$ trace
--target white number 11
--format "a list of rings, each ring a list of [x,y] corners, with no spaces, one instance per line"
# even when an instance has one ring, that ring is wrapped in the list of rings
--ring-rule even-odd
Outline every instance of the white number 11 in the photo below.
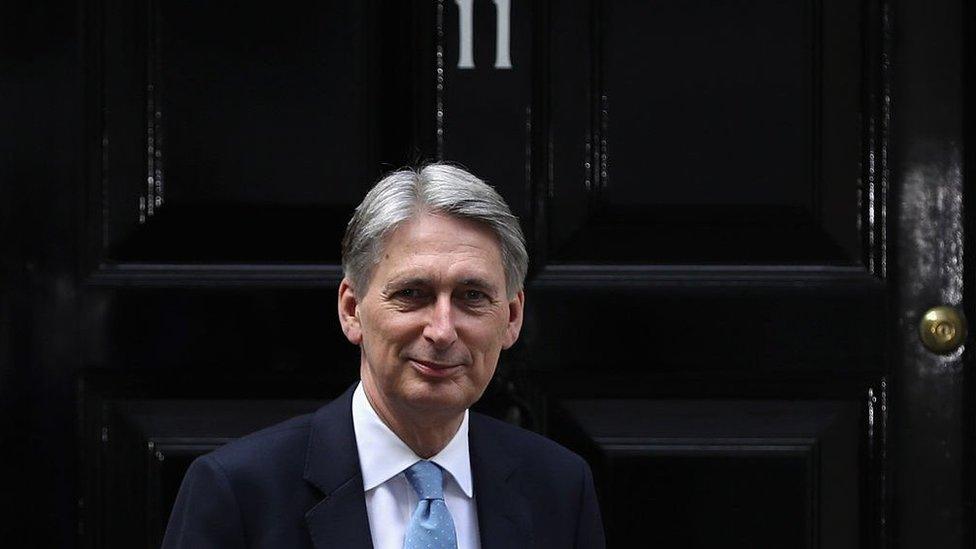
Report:
[[[496,37],[495,60],[494,69],[511,69],[510,48],[510,0],[493,0],[496,11]],[[474,69],[473,54],[473,0],[454,0],[459,9],[459,56],[457,68],[462,69]]]

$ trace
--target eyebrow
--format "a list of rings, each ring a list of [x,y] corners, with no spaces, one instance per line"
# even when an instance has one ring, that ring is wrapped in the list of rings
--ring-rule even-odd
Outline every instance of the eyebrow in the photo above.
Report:
[[[493,294],[498,291],[494,285],[483,279],[474,277],[476,278],[468,278],[461,280],[461,285],[464,286],[484,291]]]
[[[393,279],[384,285],[384,292],[388,291],[392,289],[397,289],[412,286],[417,286],[428,287],[432,285],[431,279],[420,277],[408,277],[404,278]]]
[[[412,286],[429,287],[433,285],[432,279],[423,277],[407,277],[390,280],[383,288],[385,293],[395,289],[399,289]],[[461,280],[458,285],[476,289],[492,294],[497,293],[498,289],[492,284],[483,278],[477,277],[469,277]]]

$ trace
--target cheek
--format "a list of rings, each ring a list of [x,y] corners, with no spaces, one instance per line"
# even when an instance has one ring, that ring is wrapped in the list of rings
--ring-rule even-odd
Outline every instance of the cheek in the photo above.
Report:
[[[496,315],[489,319],[479,319],[464,326],[464,331],[469,334],[468,343],[471,348],[484,356],[487,361],[498,357],[506,337],[507,333],[507,322]]]
[[[363,327],[365,339],[375,347],[382,348],[392,351],[409,343],[419,332],[416,322],[412,320],[409,314],[388,314],[374,315],[365,318]]]
[[[479,341],[481,346],[487,348],[491,348],[501,344],[502,339],[505,335],[508,325],[507,317],[496,312],[488,316],[473,319],[466,327],[469,333]]]

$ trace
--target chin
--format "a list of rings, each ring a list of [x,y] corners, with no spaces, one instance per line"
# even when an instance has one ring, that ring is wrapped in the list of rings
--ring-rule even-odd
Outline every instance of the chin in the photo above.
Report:
[[[441,380],[433,382],[426,380],[415,380],[405,392],[404,397],[411,407],[425,409],[432,411],[455,411],[459,413],[468,408],[473,402],[470,395],[466,395],[462,389],[452,380]]]

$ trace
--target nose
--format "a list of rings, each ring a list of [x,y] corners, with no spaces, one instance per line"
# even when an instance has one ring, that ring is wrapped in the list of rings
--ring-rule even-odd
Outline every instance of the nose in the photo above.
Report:
[[[457,339],[457,334],[453,316],[452,305],[450,295],[446,296],[438,296],[437,300],[433,303],[427,323],[424,329],[424,337],[437,349],[445,349],[451,346]]]

